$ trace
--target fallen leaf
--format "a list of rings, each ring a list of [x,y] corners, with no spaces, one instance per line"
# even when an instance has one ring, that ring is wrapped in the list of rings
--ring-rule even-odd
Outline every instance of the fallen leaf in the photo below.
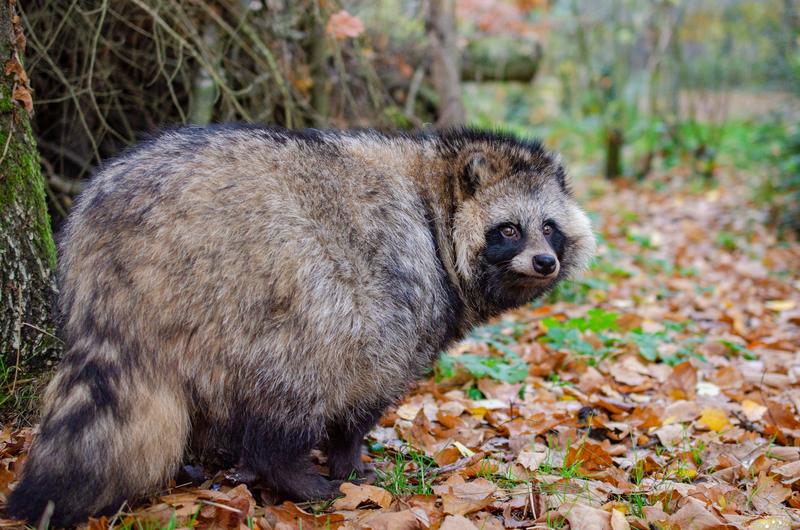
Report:
[[[654,434],[658,437],[661,444],[667,447],[671,447],[681,442],[686,437],[686,430],[683,425],[675,423],[660,428],[654,431]]]
[[[444,520],[439,530],[479,530],[472,522],[461,515],[448,515]]]
[[[423,407],[421,404],[413,404],[407,403],[398,407],[396,411],[397,416],[403,419],[411,421],[415,419],[417,415]]]
[[[716,385],[712,383],[704,381],[699,381],[696,386],[696,391],[697,395],[702,396],[716,396],[720,394],[720,388]]]
[[[731,425],[725,412],[717,408],[710,407],[706,407],[703,411],[698,421],[714,432],[719,432],[731,428]]]
[[[603,510],[578,503],[573,504],[565,503],[560,506],[558,512],[570,523],[570,530],[612,530],[611,523],[611,514]]]
[[[699,416],[700,412],[697,402],[684,400],[679,400],[669,405],[664,411],[662,421],[663,425],[668,425],[674,423],[682,423],[691,422]]]
[[[791,489],[785,487],[772,477],[761,471],[758,481],[750,489],[751,501],[756,510],[763,513],[771,513],[784,510],[783,502],[791,496]]]
[[[481,509],[492,503],[497,486],[484,478],[479,478],[467,483],[460,475],[453,475],[444,483],[434,487],[434,492],[441,496],[444,513],[454,515],[464,515]]]
[[[669,517],[668,521],[676,528],[680,529],[703,530],[720,530],[728,527],[722,519],[701,501],[691,497],[685,497],[683,506],[676,512]]]
[[[771,300],[764,303],[764,307],[770,310],[778,312],[783,311],[788,311],[792,309],[796,306],[796,300]]]
[[[339,513],[314,515],[304,511],[290,501],[286,501],[278,506],[267,506],[264,510],[264,516],[259,525],[263,528],[274,528],[277,530],[278,525],[284,525],[280,528],[294,529],[299,527],[304,528],[338,528],[345,519],[343,515]]]
[[[747,527],[748,530],[789,530],[791,527],[790,523],[786,518],[771,517],[762,518],[751,522]]]
[[[756,402],[748,399],[744,399],[741,404],[743,411],[743,413],[748,420],[752,422],[759,421],[767,410],[767,407],[763,406]]]
[[[800,461],[793,461],[795,462],[790,462],[783,465],[772,468],[772,472],[782,477],[781,482],[784,484],[790,484],[800,479]]]
[[[15,479],[15,475],[4,466],[0,467],[0,492],[7,495],[9,492],[9,487],[10,483]]]
[[[686,361],[675,366],[663,386],[664,392],[673,399],[694,399],[696,391],[697,379],[697,372],[690,362]]]
[[[565,459],[565,466],[571,466],[578,462],[581,470],[585,472],[590,471],[595,471],[606,467],[612,465],[612,461],[611,457],[605,449],[600,444],[587,441],[578,447],[570,447]]]
[[[345,494],[345,497],[337,499],[334,503],[334,508],[338,510],[353,510],[365,503],[371,503],[386,508],[390,506],[393,499],[391,493],[382,488],[366,484],[358,485],[346,482],[340,485],[340,491]]]
[[[518,454],[516,462],[522,466],[522,467],[531,471],[536,471],[541,464],[547,459],[548,453],[545,447],[545,449],[541,451],[522,451]]]
[[[630,525],[627,520],[624,513],[622,511],[615,509],[611,509],[610,525],[612,530],[630,530]]]
[[[373,511],[367,513],[357,521],[357,528],[365,530],[414,530],[420,527],[418,519],[412,510],[404,510],[396,512]]]
[[[788,429],[796,429],[800,426],[800,422],[794,414],[790,407],[786,404],[771,400],[767,400],[767,405],[768,411],[763,419],[781,428]]]

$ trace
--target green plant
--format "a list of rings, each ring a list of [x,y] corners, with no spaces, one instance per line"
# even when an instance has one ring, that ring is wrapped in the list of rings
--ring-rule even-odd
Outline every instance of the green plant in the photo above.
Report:
[[[729,232],[722,231],[716,234],[716,243],[724,249],[728,251],[733,251],[738,248],[737,239],[736,235]]]
[[[687,325],[680,323],[667,321],[664,325],[666,330],[657,332],[646,332],[639,328],[635,328],[627,334],[626,341],[636,346],[641,356],[651,362],[663,362],[674,366],[690,358],[704,359],[702,355],[696,351],[695,347],[701,343],[703,339],[697,336],[690,336],[680,339],[676,337],[677,333],[685,332]],[[660,348],[665,344],[677,344],[672,348]]]
[[[719,342],[731,350],[732,353],[739,355],[743,358],[747,360],[757,360],[758,358],[756,354],[746,347],[734,342],[720,338]]]
[[[587,311],[587,317],[575,317],[562,322],[552,317],[545,318],[542,322],[547,330],[546,335],[541,340],[558,349],[564,349],[580,355],[596,358],[603,358],[612,352],[613,346],[618,343],[618,339],[604,332],[618,330],[617,320],[620,314],[608,312],[600,308],[595,308]],[[591,342],[587,341],[584,335],[589,333],[594,334],[600,342],[601,346],[597,347]]]
[[[796,127],[791,131],[773,138],[774,151],[769,160],[773,168],[771,177],[759,188],[758,198],[767,206],[772,221],[778,224],[780,234],[784,235],[791,231],[800,236],[800,127]]]
[[[377,477],[376,484],[385,489],[394,495],[422,494],[427,495],[433,493],[432,486],[433,472],[436,466],[435,462],[431,458],[406,446],[403,451],[394,453],[393,461],[384,468],[376,468],[375,472]]]
[[[501,356],[489,356],[466,353],[459,355],[453,355],[443,354],[436,365],[435,370],[437,381],[455,376],[455,365],[463,367],[476,379],[487,377],[501,381],[512,383],[518,383],[523,382],[528,373],[527,365],[510,347],[516,340],[522,331],[522,326],[514,322],[502,322],[497,324],[478,327],[470,333],[468,338],[473,341],[487,344],[491,349],[501,354]],[[473,399],[478,399],[483,396],[473,393]]]

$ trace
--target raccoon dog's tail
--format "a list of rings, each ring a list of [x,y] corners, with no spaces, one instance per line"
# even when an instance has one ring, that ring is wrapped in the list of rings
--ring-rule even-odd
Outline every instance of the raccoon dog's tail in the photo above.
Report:
[[[153,490],[172,474],[181,461],[189,430],[188,407],[180,389],[163,381],[137,373],[135,367],[122,365],[119,351],[107,340],[92,340],[85,337],[67,353],[62,367],[47,389],[43,419],[22,471],[22,478],[9,497],[6,511],[9,516],[36,524],[48,516],[51,527],[71,526],[84,521],[88,516],[114,513],[127,501]]]

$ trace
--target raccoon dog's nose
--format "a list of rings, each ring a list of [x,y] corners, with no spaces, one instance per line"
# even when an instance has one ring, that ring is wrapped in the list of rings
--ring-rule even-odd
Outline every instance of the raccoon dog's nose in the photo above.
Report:
[[[555,270],[557,262],[555,256],[551,254],[538,254],[533,257],[533,267],[536,272],[542,275],[549,275]]]

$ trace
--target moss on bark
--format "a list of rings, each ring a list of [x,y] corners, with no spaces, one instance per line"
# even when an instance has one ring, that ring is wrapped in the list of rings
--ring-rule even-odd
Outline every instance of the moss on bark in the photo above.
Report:
[[[37,149],[27,112],[12,96],[15,86],[22,83],[19,73],[6,73],[8,69],[0,70],[0,287],[0,420],[8,416],[9,408],[24,406],[21,396],[30,396],[29,388],[37,383],[38,376],[50,366],[59,354],[58,342],[53,335],[52,304],[55,291],[53,276],[56,260],[56,252],[46,205],[44,183]],[[17,30],[13,24],[13,6],[6,0],[0,0],[0,55],[3,64],[16,57],[21,59],[21,50],[15,49]]]

